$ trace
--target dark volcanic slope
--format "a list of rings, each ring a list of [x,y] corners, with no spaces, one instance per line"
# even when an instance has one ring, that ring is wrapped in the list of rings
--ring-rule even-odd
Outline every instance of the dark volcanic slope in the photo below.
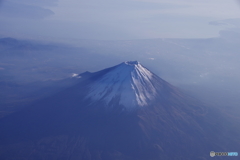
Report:
[[[175,160],[210,159],[209,152],[214,151],[224,152],[229,151],[237,151],[239,144],[238,135],[227,127],[229,124],[218,111],[213,111],[194,99],[182,93],[176,88],[152,73],[137,62],[126,62],[116,66],[94,73],[86,73],[79,76],[79,83],[51,97],[45,99],[17,113],[15,113],[5,118],[0,120],[0,159],[12,159],[17,160],[25,159],[34,160],[38,159],[43,160],[110,160]],[[126,101],[130,103],[132,104],[126,105]],[[130,102],[128,96],[132,99]]]

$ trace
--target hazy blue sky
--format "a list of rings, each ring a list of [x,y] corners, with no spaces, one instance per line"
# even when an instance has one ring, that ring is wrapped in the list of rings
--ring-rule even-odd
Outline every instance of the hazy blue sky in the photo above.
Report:
[[[115,0],[29,0],[0,0],[0,37],[8,36],[24,38],[43,39],[132,39],[163,38],[196,38],[217,37],[220,30],[227,29],[236,28],[236,22],[240,23],[240,7],[236,0],[181,0]]]

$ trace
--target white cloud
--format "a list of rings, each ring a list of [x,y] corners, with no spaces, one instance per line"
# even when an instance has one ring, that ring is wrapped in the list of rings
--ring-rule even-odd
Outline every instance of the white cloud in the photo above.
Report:
[[[80,78],[82,77],[78,75],[80,74],[73,73],[71,77],[74,78]]]

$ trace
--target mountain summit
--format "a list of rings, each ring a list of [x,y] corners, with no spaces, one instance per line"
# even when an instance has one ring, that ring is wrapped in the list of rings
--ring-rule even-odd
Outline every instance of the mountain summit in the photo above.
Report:
[[[86,98],[90,98],[93,100],[102,100],[108,105],[113,107],[114,101],[118,101],[119,105],[123,105],[127,110],[131,110],[137,107],[141,107],[146,106],[152,102],[155,99],[157,94],[156,81],[156,76],[138,62],[136,61],[128,61],[120,64],[112,68],[98,79],[91,84],[89,92]]]
[[[25,159],[32,160],[38,159],[45,160],[55,160],[59,159],[70,160],[182,160],[204,160],[209,159],[209,151],[220,151],[224,152],[231,151],[239,147],[239,141],[235,142],[239,134],[234,135],[226,120],[219,112],[208,107],[192,97],[185,94],[144,67],[138,61],[128,61],[107,69],[92,73],[85,72],[75,77],[75,84],[68,88],[50,97],[41,100],[22,110],[0,120],[0,159],[19,160]]]

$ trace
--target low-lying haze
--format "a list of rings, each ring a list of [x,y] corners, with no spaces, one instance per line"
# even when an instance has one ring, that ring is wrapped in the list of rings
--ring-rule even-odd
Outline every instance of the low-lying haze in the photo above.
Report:
[[[228,19],[236,19],[240,18],[240,9],[236,0],[224,1],[225,0],[201,1],[192,1],[188,0],[182,1],[172,0],[168,1],[164,0],[159,1],[151,0],[118,0],[114,1],[108,0],[99,1],[93,0],[84,1],[72,0],[67,1],[61,0],[52,0],[46,1],[36,0],[32,1],[28,0],[21,1],[13,0],[3,0],[0,7],[0,35],[5,36],[10,36],[22,38],[26,38],[56,40],[84,39],[115,40],[161,38],[206,38],[219,36],[219,31],[228,28],[232,28],[235,26],[215,25],[208,25],[216,21]]]

